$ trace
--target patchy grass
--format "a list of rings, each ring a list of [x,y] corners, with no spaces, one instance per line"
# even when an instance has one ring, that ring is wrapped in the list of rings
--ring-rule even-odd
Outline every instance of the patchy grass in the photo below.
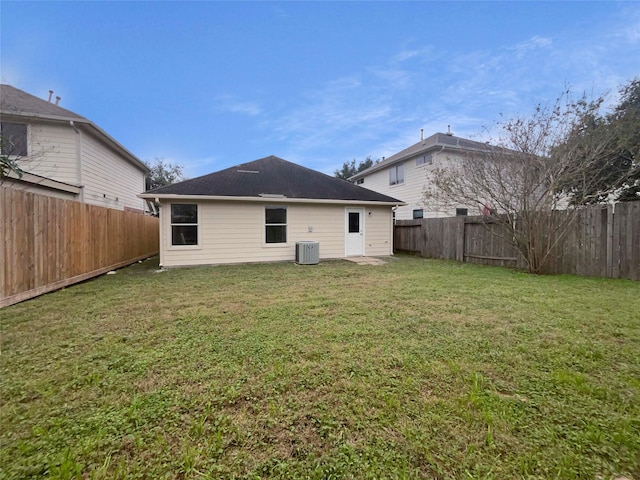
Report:
[[[337,261],[307,267],[285,264],[204,267],[153,273],[157,265],[150,261],[0,311],[1,357],[0,478],[7,478],[294,478],[633,478],[640,479],[640,283],[561,276],[533,276],[506,270],[400,256],[380,268]]]

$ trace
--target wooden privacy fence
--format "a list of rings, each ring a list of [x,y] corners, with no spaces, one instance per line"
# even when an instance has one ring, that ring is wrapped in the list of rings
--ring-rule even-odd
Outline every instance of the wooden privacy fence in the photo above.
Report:
[[[628,202],[605,206],[597,205],[582,209],[552,250],[550,257],[542,269],[543,273],[580,275],[640,280],[640,202]],[[526,268],[524,259],[514,246],[503,238],[509,234],[499,230],[503,227],[483,217],[460,217],[396,221],[394,232],[394,251],[416,253],[423,257],[447,259],[482,264]],[[554,220],[559,223],[567,212],[553,212]],[[541,232],[544,236],[550,233]]]
[[[117,210],[31,193],[0,185],[0,308],[85,280],[158,253],[159,247],[159,219],[137,213]]]

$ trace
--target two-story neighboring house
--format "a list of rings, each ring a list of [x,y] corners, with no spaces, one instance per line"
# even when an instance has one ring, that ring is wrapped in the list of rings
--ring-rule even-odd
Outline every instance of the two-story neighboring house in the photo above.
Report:
[[[423,192],[429,181],[429,170],[439,167],[444,167],[460,159],[466,154],[482,152],[487,148],[486,144],[458,137],[451,134],[437,133],[375,164],[369,168],[353,176],[350,180],[358,185],[401,200],[408,205],[398,207],[395,213],[395,219],[402,220],[435,217],[445,217],[457,215],[476,215],[482,213],[477,206],[460,205],[447,209],[433,205],[425,204]]]
[[[145,190],[145,175],[150,171],[143,162],[90,120],[49,101],[38,98],[12,86],[3,84],[0,88],[0,117],[2,141],[2,153],[15,160],[24,173],[20,176],[13,173],[2,181],[3,185],[43,194],[121,210],[144,211],[145,202],[136,195]]]

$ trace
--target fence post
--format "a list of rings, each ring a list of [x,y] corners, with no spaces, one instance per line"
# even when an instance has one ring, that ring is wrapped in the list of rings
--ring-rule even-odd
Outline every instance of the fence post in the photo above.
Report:
[[[427,250],[428,234],[426,226],[426,219],[420,219],[420,236],[419,234],[420,242],[420,256],[424,258],[428,256]]]
[[[465,216],[457,216],[456,219],[456,260],[460,262],[464,262],[464,257],[465,235]]]
[[[614,253],[613,251],[614,247],[613,236],[614,216],[614,212],[615,204],[607,204],[607,214],[606,247],[606,276],[612,279],[613,275],[613,261]]]

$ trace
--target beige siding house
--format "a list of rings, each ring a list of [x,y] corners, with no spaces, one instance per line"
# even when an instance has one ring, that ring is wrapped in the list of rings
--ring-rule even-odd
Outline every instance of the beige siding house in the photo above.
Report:
[[[475,215],[482,213],[478,206],[459,205],[447,208],[425,203],[423,192],[429,184],[429,171],[439,167],[445,167],[461,160],[464,155],[481,152],[486,148],[486,144],[454,136],[450,134],[437,133],[425,139],[353,176],[350,180],[360,186],[401,200],[407,204],[396,209],[395,219],[404,220],[417,218],[446,217],[464,214]]]
[[[19,166],[25,173],[21,176],[13,174],[3,180],[3,185],[57,197],[75,200],[90,204],[123,210],[144,211],[145,202],[136,195],[145,189],[145,175],[150,171],[139,159],[91,121],[48,101],[41,99],[8,85],[0,85],[0,118],[3,141],[2,152],[16,159]]]
[[[339,258],[354,256],[387,256],[393,254],[393,209],[403,204],[397,199],[361,188],[350,183],[271,156],[214,173],[145,192],[139,197],[160,203],[160,264],[164,267],[211,264],[280,261],[294,261],[297,242],[306,241],[318,242],[320,259]]]

